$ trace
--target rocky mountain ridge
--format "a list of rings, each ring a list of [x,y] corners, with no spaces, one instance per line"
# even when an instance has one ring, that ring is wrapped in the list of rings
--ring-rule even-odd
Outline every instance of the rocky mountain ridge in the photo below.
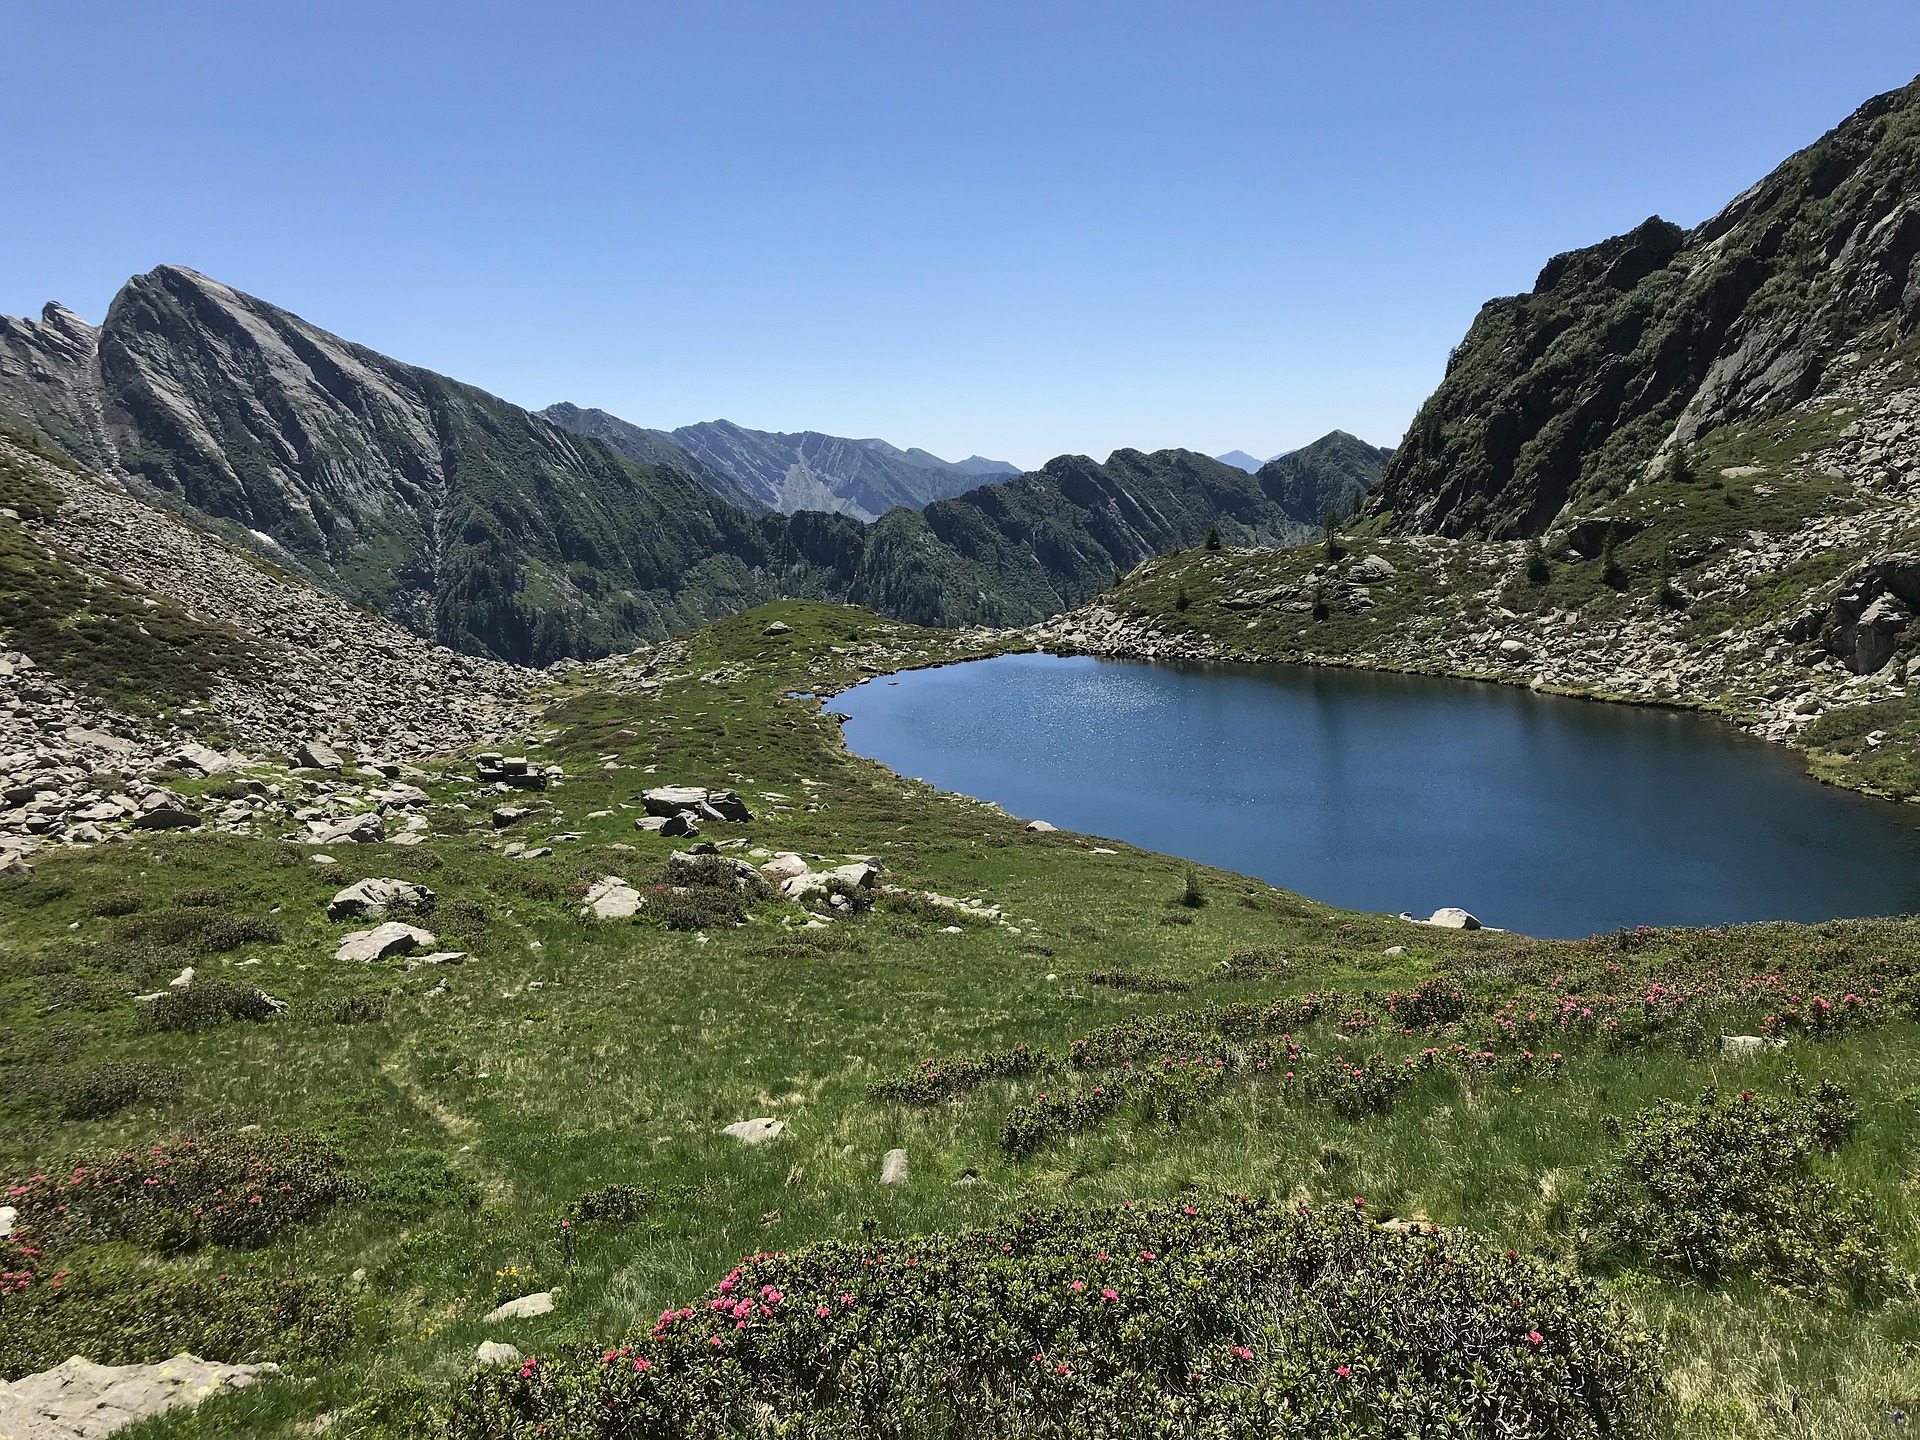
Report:
[[[1448,363],[1445,379],[1413,421],[1368,508],[1397,532],[1508,539],[1536,535],[1661,473],[1676,454],[1717,429],[1780,417],[1815,396],[1830,369],[1847,357],[1899,358],[1920,322],[1920,81],[1876,98],[1691,231],[1655,217],[1622,236],[1550,259],[1529,294],[1488,301]]]
[[[974,455],[961,462],[948,462],[919,448],[901,449],[879,439],[848,439],[810,431],[788,434],[752,430],[722,419],[665,431],[642,427],[601,410],[558,403],[536,413],[568,430],[598,439],[636,463],[673,465],[695,475],[717,495],[746,508],[790,514],[803,510],[843,514],[869,522],[894,507],[920,508],[931,501],[958,495],[981,484],[1018,475],[1018,466]]]

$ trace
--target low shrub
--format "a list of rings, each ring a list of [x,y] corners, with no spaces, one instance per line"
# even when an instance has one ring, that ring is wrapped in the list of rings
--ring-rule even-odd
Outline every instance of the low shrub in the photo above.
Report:
[[[1853,1103],[1841,1087],[1823,1081],[1810,1098],[1764,1099],[1749,1091],[1726,1101],[1710,1086],[1694,1104],[1667,1099],[1638,1113],[1627,1126],[1627,1146],[1616,1165],[1596,1180],[1576,1215],[1585,1255],[1595,1263],[1640,1265],[1662,1273],[1712,1284],[1740,1274],[1805,1292],[1865,1299],[1883,1290],[1890,1275],[1870,1202],[1814,1172],[1814,1153],[1841,1144],[1853,1127]]]
[[[747,914],[747,898],[735,889],[660,885],[642,891],[643,902],[638,916],[661,924],[669,930],[682,932],[737,926],[745,922]]]
[[[952,925],[967,927],[991,925],[991,920],[969,909],[920,892],[889,889],[881,892],[874,903],[881,911],[940,928]]]
[[[227,953],[250,944],[273,945],[281,943],[283,936],[277,925],[265,917],[253,916],[218,916],[200,932],[197,948],[204,954]]]
[[[385,1019],[390,996],[383,992],[363,992],[328,1002],[324,1012],[330,1023],[345,1025],[377,1023]]]
[[[575,1226],[593,1223],[617,1225],[634,1223],[650,1212],[658,1202],[657,1192],[645,1187],[614,1183],[595,1191],[589,1191],[570,1203],[562,1217],[567,1223]]]
[[[185,1350],[210,1361],[272,1360],[282,1362],[330,1357],[342,1351],[351,1335],[352,1311],[337,1282],[314,1277],[277,1275],[253,1268],[206,1277],[171,1268],[115,1267],[95,1261],[64,1270],[29,1249],[0,1240],[0,1379],[13,1379],[50,1368],[76,1354],[110,1365],[161,1362]]]
[[[415,1219],[449,1210],[474,1210],[483,1198],[480,1184],[454,1168],[445,1153],[427,1148],[405,1148],[390,1153],[367,1177],[360,1193],[366,1207],[397,1219]]]
[[[1126,971],[1108,970],[1084,972],[1083,979],[1090,984],[1139,993],[1187,993],[1192,988],[1187,982],[1171,978]]]
[[[256,986],[214,981],[197,981],[177,989],[168,989],[143,1005],[142,1018],[149,1028],[158,1031],[195,1031],[213,1028],[234,1020],[263,1022],[277,1012],[277,1004]]]
[[[223,909],[231,906],[235,899],[228,891],[215,887],[193,887],[176,891],[172,897],[175,907],[187,908]]]
[[[23,1096],[54,1109],[66,1120],[103,1119],[142,1101],[152,1102],[170,1098],[179,1090],[180,1072],[174,1068],[135,1061],[32,1069],[17,1078],[17,1089]]]
[[[942,1059],[928,1058],[906,1074],[873,1083],[869,1088],[871,1098],[907,1104],[930,1105],[970,1090],[993,1078],[1026,1076],[1054,1069],[1058,1062],[1044,1052],[1021,1046],[974,1056],[953,1056]]]
[[[186,1251],[208,1243],[236,1248],[264,1245],[291,1226],[356,1193],[340,1154],[319,1138],[295,1132],[248,1133],[221,1128],[196,1137],[62,1163],[7,1185],[7,1201],[18,1209],[16,1238],[51,1256],[83,1244],[124,1240],[157,1251]]]
[[[88,908],[94,917],[107,918],[121,917],[133,914],[141,909],[145,899],[138,891],[122,890],[95,899]]]
[[[416,1395],[385,1414],[452,1438],[539,1434],[546,1440],[763,1434],[914,1436],[1130,1437],[1441,1434],[1464,1440],[1525,1435],[1540,1440],[1585,1440],[1646,1431],[1661,1387],[1650,1342],[1594,1283],[1558,1268],[1449,1236],[1404,1237],[1380,1231],[1357,1204],[1323,1215],[1255,1199],[1136,1205],[1096,1213],[1047,1212],[995,1227],[901,1240],[826,1242],[745,1259],[708,1294],[600,1353],[545,1356],[471,1373],[437,1414],[423,1415]]]

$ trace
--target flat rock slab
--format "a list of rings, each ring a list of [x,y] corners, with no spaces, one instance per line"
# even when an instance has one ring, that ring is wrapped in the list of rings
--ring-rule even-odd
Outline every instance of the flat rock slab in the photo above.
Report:
[[[761,1144],[777,1139],[782,1135],[787,1127],[785,1122],[767,1116],[731,1123],[721,1132],[749,1144]]]
[[[484,1317],[485,1323],[496,1323],[507,1320],[531,1318],[550,1313],[555,1308],[552,1293],[548,1291],[537,1292],[508,1301],[497,1307]]]
[[[632,918],[640,908],[642,901],[639,891],[629,885],[622,877],[608,876],[602,878],[588,890],[581,912],[583,918],[589,916],[603,920]]]
[[[437,944],[437,937],[430,932],[396,921],[389,921],[369,931],[352,932],[343,937],[336,952],[335,960],[368,963],[398,954],[409,954],[417,949],[430,948]]]
[[[0,1384],[0,1435],[10,1440],[95,1440],[125,1426],[181,1406],[194,1406],[209,1395],[243,1388],[280,1373],[274,1364],[223,1364],[204,1361],[184,1352],[163,1363],[114,1366],[99,1365],[77,1356],[47,1371]]]

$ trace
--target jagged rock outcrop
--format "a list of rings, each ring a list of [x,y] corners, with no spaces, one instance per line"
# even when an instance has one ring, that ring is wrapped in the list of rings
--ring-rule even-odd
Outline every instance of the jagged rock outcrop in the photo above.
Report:
[[[1884,355],[1911,335],[1920,317],[1920,81],[1869,102],[1832,132],[1796,155],[1705,223],[1689,231],[1655,217],[1623,236],[1549,260],[1530,294],[1489,301],[1450,360],[1445,379],[1414,420],[1369,507],[1401,531],[1486,539],[1542,534],[1567,511],[1594,507],[1664,466],[1672,449],[1732,422],[1778,414],[1810,397],[1840,355]]]

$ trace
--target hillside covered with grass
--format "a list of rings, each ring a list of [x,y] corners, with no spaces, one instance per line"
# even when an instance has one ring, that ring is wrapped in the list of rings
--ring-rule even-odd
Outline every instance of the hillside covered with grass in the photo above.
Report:
[[[1867,1437],[1920,1390],[1917,1229],[1905,1173],[1920,1130],[1911,1073],[1920,926],[1906,920],[1621,933],[1573,943],[1438,929],[1352,912],[1099,838],[1045,831],[847,754],[826,697],[870,673],[978,654],[966,640],[839,607],[787,601],[555,680],[524,753],[546,789],[481,780],[462,756],[421,771],[431,831],[421,844],[292,844],[273,835],[175,834],[39,855],[31,873],[0,878],[0,1148],[17,1222],[0,1270],[0,1377],[65,1359],[275,1358],[284,1377],[148,1424],[142,1437],[283,1435],[452,1436],[698,1434],[1505,1434]],[[432,939],[370,963],[335,955],[372,917],[327,918],[338,892],[371,877],[425,888],[396,919]],[[696,843],[637,828],[645,789],[672,784],[736,791],[754,818],[705,823]],[[789,851],[840,880],[793,899],[756,867]],[[582,916],[607,876],[636,892],[631,918]],[[488,1320],[501,1303],[545,1292],[549,1313]],[[513,1358],[478,1364],[482,1342],[513,1346]]]

